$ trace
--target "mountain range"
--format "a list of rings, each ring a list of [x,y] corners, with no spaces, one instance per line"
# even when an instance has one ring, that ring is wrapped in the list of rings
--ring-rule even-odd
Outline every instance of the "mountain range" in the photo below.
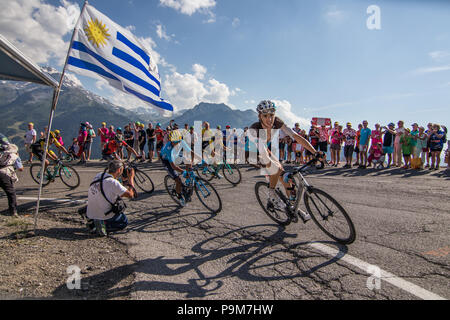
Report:
[[[249,110],[245,111],[235,110],[224,104],[201,103],[193,108],[175,114],[170,118],[164,118],[155,110],[150,107],[146,108],[128,109],[114,105],[110,101],[87,90],[78,83],[69,78],[65,77],[52,125],[52,129],[59,129],[66,145],[70,146],[72,138],[78,135],[80,123],[89,122],[97,129],[103,121],[116,128],[132,122],[139,121],[146,124],[160,122],[164,128],[172,119],[182,127],[186,124],[193,125],[195,121],[208,121],[212,127],[230,125],[237,128],[244,128],[257,120],[256,112]],[[48,124],[53,93],[53,89],[38,84],[12,81],[0,81],[0,132],[4,134],[14,143],[19,146],[20,154],[23,159],[27,159],[24,147],[24,136],[29,122],[33,122],[38,135]],[[93,158],[100,158],[100,139],[96,137],[92,146]],[[61,75],[54,69],[46,68],[45,71],[58,80]]]

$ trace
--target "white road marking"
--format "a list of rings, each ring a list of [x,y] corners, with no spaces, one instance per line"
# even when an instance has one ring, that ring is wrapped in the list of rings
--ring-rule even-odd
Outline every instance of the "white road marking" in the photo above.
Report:
[[[448,300],[442,297],[401,278],[381,269],[381,279],[411,294],[424,300]],[[339,259],[352,265],[357,267],[367,273],[370,266],[373,266],[368,263],[350,255],[342,253],[338,250],[319,243],[312,243],[308,245],[326,254]]]
[[[66,202],[73,203],[85,203],[88,201],[86,200],[73,200],[61,198],[42,198],[39,200],[44,201],[48,201],[64,203]],[[39,199],[36,197],[17,197],[17,200],[32,200],[36,201]]]

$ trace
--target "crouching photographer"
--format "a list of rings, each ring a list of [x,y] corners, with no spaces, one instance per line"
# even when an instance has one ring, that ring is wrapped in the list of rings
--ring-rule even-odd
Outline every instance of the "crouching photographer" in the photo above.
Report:
[[[125,229],[128,224],[128,220],[124,212],[126,207],[125,203],[121,197],[131,198],[135,198],[135,191],[133,186],[124,187],[118,179],[123,176],[124,164],[121,160],[113,160],[108,164],[108,168],[102,173],[97,174],[90,186],[88,193],[88,202],[86,214],[88,219],[87,225],[90,232],[104,236],[111,232],[119,231]]]

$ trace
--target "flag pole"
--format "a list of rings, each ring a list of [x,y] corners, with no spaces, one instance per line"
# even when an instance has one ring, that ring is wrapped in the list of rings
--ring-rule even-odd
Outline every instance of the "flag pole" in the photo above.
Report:
[[[49,139],[54,115],[58,101],[66,70],[67,64],[74,39],[76,30],[78,25],[87,5],[88,5],[88,1],[86,0],[80,13],[80,15],[74,28],[69,46],[69,48],[58,86],[54,90],[51,110],[49,119],[46,139],[43,159],[41,164],[40,179],[39,189],[34,220],[34,234],[36,235],[40,203],[42,191],[42,187],[44,174],[45,163],[47,158],[47,152],[49,144]]]

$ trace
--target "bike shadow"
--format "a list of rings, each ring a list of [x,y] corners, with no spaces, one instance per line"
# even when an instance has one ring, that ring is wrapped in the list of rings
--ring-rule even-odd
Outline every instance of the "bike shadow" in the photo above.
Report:
[[[231,278],[251,283],[255,282],[264,283],[282,281],[290,281],[313,276],[317,277],[317,271],[337,262],[348,252],[347,247],[333,242],[325,241],[315,242],[337,247],[339,252],[333,257],[329,257],[310,246],[311,242],[303,242],[289,243],[289,239],[296,238],[296,234],[286,233],[283,228],[272,224],[265,224],[237,228],[211,237],[194,245],[191,249],[192,254],[180,257],[170,258],[163,256],[138,261],[134,264],[120,267],[127,276],[130,269],[139,274],[156,280],[148,281],[142,280],[135,282],[131,288],[126,288],[134,292],[146,292],[151,291],[158,292],[158,296],[163,292],[174,292],[182,294],[186,298],[198,299],[220,294],[220,290]],[[102,288],[103,294],[110,298],[118,297],[125,289],[115,287],[123,279],[115,277],[113,282]],[[97,282],[98,278],[106,278],[120,270],[113,269],[84,279],[89,282]],[[222,266],[215,273],[211,273],[211,264]],[[67,290],[62,286],[54,291]]]
[[[195,212],[183,212],[184,208],[172,203],[159,208],[154,208],[150,211],[142,211],[138,208],[133,212],[128,212],[129,220],[129,224],[125,230],[118,233],[138,232],[150,234],[157,233],[172,232],[178,230],[185,229],[189,227],[196,227],[216,217],[216,214],[211,214],[210,212],[199,210],[201,211],[195,210]]]

